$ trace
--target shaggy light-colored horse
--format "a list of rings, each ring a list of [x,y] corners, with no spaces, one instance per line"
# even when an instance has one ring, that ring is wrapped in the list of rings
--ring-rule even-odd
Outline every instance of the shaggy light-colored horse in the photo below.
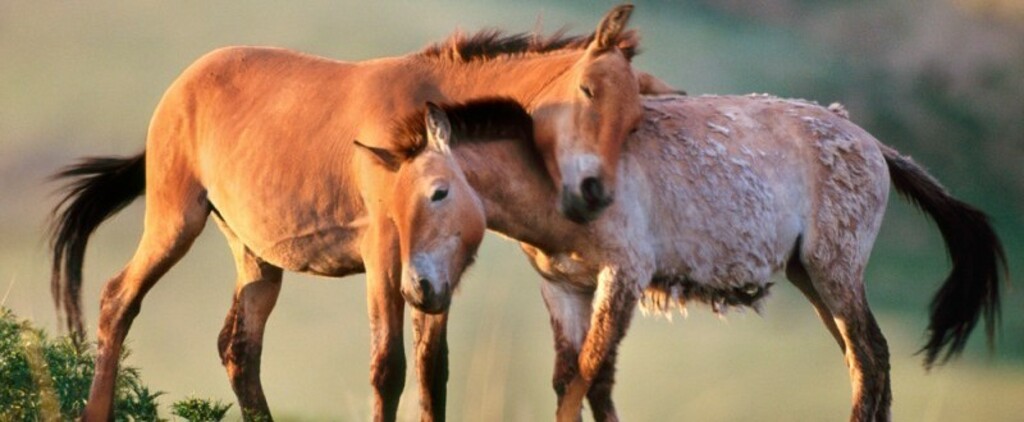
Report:
[[[998,312],[1000,267],[1006,268],[1002,247],[983,213],[952,197],[923,169],[848,120],[842,108],[827,109],[808,102],[763,96],[687,98],[674,96],[646,100],[644,121],[625,145],[617,182],[618,200],[599,219],[584,227],[560,219],[550,200],[559,194],[544,173],[541,156],[528,141],[456,143],[452,151],[486,209],[488,227],[520,242],[535,268],[545,277],[542,293],[550,313],[556,348],[554,387],[559,399],[558,420],[577,420],[584,395],[588,398],[596,421],[618,419],[611,397],[616,351],[637,305],[658,313],[693,302],[708,303],[716,313],[732,307],[760,307],[768,295],[771,275],[782,272],[807,297],[845,355],[853,391],[852,421],[889,420],[891,397],[888,346],[866,302],[863,274],[884,213],[891,184],[936,221],[952,256],[953,270],[933,300],[928,342],[923,349],[926,367],[960,353],[979,318],[984,316],[991,341]],[[508,126],[526,126],[523,110]],[[515,104],[508,103],[504,115],[515,115]],[[527,139],[532,130],[520,130],[520,139]]]
[[[233,248],[239,275],[234,302],[221,334],[220,352],[244,414],[268,414],[268,407],[258,380],[263,327],[279,290],[282,269],[338,277],[366,270],[372,335],[371,380],[375,393],[375,416],[393,420],[404,381],[405,364],[401,330],[404,302],[413,305],[416,321],[425,321],[447,308],[460,271],[443,270],[444,265],[419,266],[407,232],[447,230],[449,225],[400,222],[393,206],[393,189],[403,182],[411,189],[441,189],[441,185],[421,187],[397,170],[417,152],[395,139],[395,117],[418,115],[425,101],[459,101],[489,95],[508,96],[530,111],[535,123],[537,147],[544,152],[547,172],[561,186],[551,205],[578,222],[592,220],[613,201],[619,148],[642,114],[639,93],[672,90],[652,76],[632,70],[630,63],[639,39],[624,28],[634,7],[626,5],[611,9],[590,37],[503,35],[495,31],[461,35],[406,56],[347,63],[274,48],[234,47],[214,51],[196,61],[167,89],[152,118],[145,153],[128,159],[94,160],[69,169],[61,176],[79,178],[55,213],[53,293],[74,332],[83,333],[80,306],[81,267],[87,239],[99,224],[146,190],[146,220],[142,243],[124,271],[108,283],[102,295],[97,369],[87,409],[87,419],[98,420],[108,417],[118,352],[144,296],[161,275],[185,253],[213,211]],[[445,377],[436,377],[421,388],[425,413],[443,417]],[[475,230],[452,230],[465,236],[461,249],[470,250]],[[443,332],[416,331],[417,335],[444,336]],[[356,154],[358,140],[371,154]],[[437,250],[457,252],[447,243]],[[398,192],[403,198],[423,192]]]

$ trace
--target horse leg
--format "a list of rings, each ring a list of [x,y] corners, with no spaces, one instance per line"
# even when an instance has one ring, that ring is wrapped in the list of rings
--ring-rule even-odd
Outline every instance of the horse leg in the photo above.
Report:
[[[813,286],[810,276],[795,253],[786,266],[786,275],[789,280],[793,284],[802,292],[812,305],[819,317],[838,344],[842,353],[846,354],[846,345],[842,334],[837,326],[833,316],[829,309]]]
[[[598,288],[593,304],[590,325],[580,351],[578,362],[579,372],[570,383],[559,407],[557,416],[560,421],[576,420],[584,397],[603,368],[617,352],[618,345],[626,333],[639,297],[639,287],[636,282],[642,277],[623,274],[616,268],[605,268],[598,276]],[[616,414],[605,414],[605,417],[616,418]]]
[[[261,385],[260,374],[262,347],[265,324],[276,303],[281,286],[282,270],[263,261],[252,253],[242,242],[237,239],[222,220],[216,219],[228,238],[235,260],[238,276],[232,304],[218,339],[218,347],[220,355],[239,403],[243,418],[247,420],[271,420],[269,408]]]
[[[863,282],[863,265],[849,265],[849,261],[839,258],[827,265],[805,264],[815,293],[821,300],[831,315],[834,325],[842,344],[850,374],[852,389],[852,404],[851,421],[890,421],[891,392],[889,354],[887,343],[867,303]]]
[[[448,367],[447,323],[448,313],[433,315],[413,310],[413,328],[417,370],[420,388],[421,421],[444,421],[446,417],[446,386],[449,374]]]
[[[617,352],[617,347],[609,351],[605,359],[604,363],[598,371],[591,384],[587,397],[595,421],[618,421],[617,413],[611,396],[615,381],[614,378],[616,368]]]
[[[546,281],[541,284],[541,292],[546,306],[549,312],[555,347],[555,361],[552,382],[553,388],[557,397],[557,404],[561,407],[571,381],[578,376],[579,372],[578,362],[580,349],[590,325],[593,296],[592,292],[579,289],[567,283],[560,283],[556,281]],[[577,406],[577,421],[579,411]]]
[[[371,360],[370,377],[374,392],[374,421],[395,421],[399,402],[405,381],[406,362],[404,352],[402,325],[404,303],[396,283],[390,288],[384,288],[385,280],[372,281],[368,271],[368,286],[367,290],[371,331]]]
[[[179,182],[180,194],[154,189],[148,194],[143,236],[135,254],[120,273],[107,282],[102,292],[97,337],[97,350],[94,375],[87,404],[82,418],[86,421],[101,421],[112,420],[113,397],[119,360],[123,343],[134,319],[139,313],[144,296],[167,271],[184,255],[203,228],[210,209],[198,186]]]
[[[545,282],[542,286],[542,293],[551,318],[551,325],[554,336],[556,356],[553,378],[553,386],[560,405],[570,383],[578,374],[579,351],[590,323],[593,293],[575,289],[570,285]],[[614,379],[616,353],[611,354],[595,377],[587,396],[595,421],[611,420],[618,420],[611,396]]]
[[[371,348],[370,379],[374,392],[373,420],[378,421],[392,421],[396,419],[399,401],[405,382],[406,362],[404,353],[403,334],[404,300],[400,293],[400,283],[401,265],[397,253],[397,243],[393,234],[383,233],[379,225],[372,225],[370,231],[364,239],[362,250],[366,270],[368,311],[371,331]]]

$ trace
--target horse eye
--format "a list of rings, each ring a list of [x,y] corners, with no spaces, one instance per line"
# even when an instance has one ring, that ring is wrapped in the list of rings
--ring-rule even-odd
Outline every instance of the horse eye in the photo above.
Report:
[[[446,198],[448,194],[448,188],[437,188],[433,193],[430,199],[433,202],[437,202],[442,200]]]
[[[584,95],[587,99],[593,98],[593,93],[590,87],[589,87],[585,85],[580,85],[580,89]]]

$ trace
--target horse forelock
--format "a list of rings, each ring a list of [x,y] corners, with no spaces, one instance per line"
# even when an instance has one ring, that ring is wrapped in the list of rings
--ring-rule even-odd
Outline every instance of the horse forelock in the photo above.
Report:
[[[537,32],[527,32],[508,34],[501,30],[493,28],[488,28],[470,34],[460,31],[456,31],[443,40],[428,46],[418,53],[422,57],[441,59],[464,63],[501,57],[511,57],[530,54],[543,54],[561,51],[584,51],[595,38],[595,34],[581,35],[566,35],[564,27],[547,37]],[[639,53],[639,36],[635,29],[621,32],[615,44],[629,60]]]

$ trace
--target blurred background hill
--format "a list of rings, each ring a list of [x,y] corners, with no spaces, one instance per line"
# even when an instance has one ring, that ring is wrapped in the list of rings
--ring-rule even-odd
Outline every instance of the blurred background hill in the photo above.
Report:
[[[177,2],[96,0],[88,2],[0,1],[0,300],[20,315],[57,330],[49,289],[44,220],[55,201],[45,177],[81,155],[129,155],[142,149],[148,120],[165,87],[192,61],[209,50],[231,44],[275,45],[349,61],[413,52],[453,31],[498,27],[514,32],[569,27],[572,32],[590,32],[612,2],[468,1],[384,2]],[[1024,2],[1013,0],[897,0],[887,1],[735,0],[669,1],[638,1],[632,24],[645,38],[635,64],[696,95],[760,92],[847,105],[853,120],[883,141],[916,158],[955,195],[987,211],[1006,245],[1011,272],[1024,271],[1024,165]],[[848,413],[849,386],[841,354],[808,305],[790,285],[780,280],[764,315],[731,314],[722,322],[700,307],[673,322],[638,317],[623,345],[616,396],[622,417],[633,420],[842,420]],[[995,355],[987,355],[979,331],[964,359],[926,374],[914,353],[923,341],[928,301],[949,270],[940,235],[924,216],[894,196],[867,275],[869,297],[892,347],[896,418],[904,420],[1020,420],[1024,405],[1024,294],[1019,287],[1006,289],[1001,335]],[[536,277],[513,243],[490,236],[454,303],[448,413],[453,420],[533,420],[549,418],[555,407],[549,379],[554,352]],[[368,334],[362,277],[332,280],[290,274],[268,328],[263,370],[269,402],[279,417],[300,420],[364,420],[369,415]],[[234,401],[216,351],[216,338],[233,290],[234,270],[228,250],[216,229],[208,228],[189,254],[149,295],[128,339],[150,387],[170,391],[167,403],[193,393]],[[89,323],[96,323],[100,287],[131,256],[141,230],[141,200],[104,226],[89,244],[84,299]],[[410,386],[403,397],[402,416],[415,418],[416,391]]]

